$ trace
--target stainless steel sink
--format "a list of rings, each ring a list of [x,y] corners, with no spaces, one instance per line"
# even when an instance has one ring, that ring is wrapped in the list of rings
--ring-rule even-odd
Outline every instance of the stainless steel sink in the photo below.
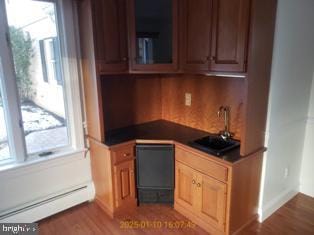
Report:
[[[232,139],[226,139],[228,140],[223,139],[220,135],[210,135],[196,140],[191,143],[192,146],[201,150],[217,156],[221,156],[236,148],[240,147],[240,142]]]

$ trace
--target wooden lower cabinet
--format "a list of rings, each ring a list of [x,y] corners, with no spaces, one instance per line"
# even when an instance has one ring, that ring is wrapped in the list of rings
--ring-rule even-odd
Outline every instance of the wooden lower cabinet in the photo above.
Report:
[[[176,143],[175,150],[175,193],[174,208],[196,224],[203,228],[211,234],[219,235],[240,234],[242,229],[257,218],[258,199],[262,166],[263,152],[258,152],[242,159],[234,163],[230,163],[218,158],[210,156],[187,146]],[[135,158],[135,141],[133,141],[109,147],[100,142],[90,139],[90,144],[92,175],[96,192],[96,201],[103,210],[113,217],[117,214],[123,213],[136,207],[136,193],[134,164]]]
[[[223,231],[225,231],[226,217],[225,212],[226,214],[226,205],[227,197],[226,199],[227,191],[227,185],[212,178],[204,174],[199,173],[196,186],[197,194],[197,203],[198,215],[203,219],[209,223]]]
[[[196,196],[195,191],[196,193],[196,186],[195,188],[197,173],[196,175],[196,171],[189,167],[176,161],[175,174],[175,186],[176,184],[175,193],[175,202],[180,204],[186,208],[192,211],[196,211],[195,208]]]
[[[122,144],[111,148],[97,141],[91,139],[90,141],[91,159],[92,175],[95,186],[96,196],[96,201],[100,207],[112,217],[117,213],[134,208],[136,205],[135,186],[134,169],[134,148],[135,144],[133,143]]]
[[[177,204],[178,205],[188,211],[201,220],[205,223],[213,227],[213,229],[217,229],[223,232],[225,231],[225,222],[226,218],[225,214],[226,210],[226,199],[227,188],[226,184],[221,182],[194,169],[176,160],[176,177],[175,200],[175,209]]]
[[[220,235],[241,234],[242,229],[246,227],[248,224],[257,219],[257,213],[261,172],[263,152],[256,153],[246,157],[234,163],[227,162],[215,157],[210,156],[187,146],[177,144],[175,151],[175,170],[176,174],[175,195],[174,208],[179,212],[184,215],[196,224],[203,228],[211,234]]]
[[[131,160],[129,161],[123,162],[115,166],[114,167],[114,177],[113,177],[115,189],[115,207],[120,207],[124,205],[122,204],[126,204],[131,200],[132,202],[135,198],[135,191],[134,166],[134,162],[135,161]]]

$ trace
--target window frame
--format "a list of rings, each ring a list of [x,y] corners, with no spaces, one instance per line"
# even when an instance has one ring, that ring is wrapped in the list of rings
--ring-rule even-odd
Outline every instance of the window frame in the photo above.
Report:
[[[60,61],[61,75],[63,78],[63,89],[67,129],[69,142],[68,146],[44,150],[54,152],[46,159],[51,159],[54,155],[59,156],[64,152],[67,156],[70,151],[75,151],[85,150],[85,144],[83,124],[84,119],[83,106],[80,83],[81,83],[79,57],[79,47],[76,41],[77,31],[77,15],[74,1],[70,0],[40,0],[55,3],[57,27],[59,43],[58,48],[61,57]],[[0,0],[0,31],[6,32],[0,35],[0,44],[3,45],[0,49],[0,62],[2,65],[2,69],[3,81],[3,99],[5,104],[8,123],[7,124],[8,139],[10,148],[11,161],[0,161],[0,166],[10,163],[21,163],[40,158],[37,153],[27,154],[27,150],[26,146],[22,121],[22,117],[18,92],[15,76],[12,52],[8,38],[9,34],[9,29],[5,7],[5,0]]]

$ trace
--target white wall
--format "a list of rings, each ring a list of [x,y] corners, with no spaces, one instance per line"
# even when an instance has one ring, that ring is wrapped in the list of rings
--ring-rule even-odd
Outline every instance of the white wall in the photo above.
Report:
[[[304,146],[302,164],[301,170],[300,185],[300,191],[305,194],[310,195],[308,196],[314,197],[314,75],[313,73],[312,89],[311,93],[310,104],[307,122],[305,139]]]
[[[314,1],[310,0],[279,0],[278,2],[274,49],[273,56],[272,75],[268,113],[266,140],[265,144],[268,149],[265,155],[264,162],[262,185],[259,211],[261,221],[272,213],[299,191],[299,182],[301,166],[303,147],[310,95],[313,74],[314,56]]]
[[[15,168],[5,170],[1,169],[0,174],[0,187],[1,191],[0,202],[0,222],[34,222],[50,215],[56,213],[76,204],[94,199],[94,191],[90,167],[90,160],[89,156],[85,157],[85,151],[78,151],[58,157],[51,157],[51,159],[40,160],[36,163],[32,163]],[[77,190],[85,186],[84,195],[75,196],[71,198],[73,202],[62,203],[49,209],[49,204],[43,202],[51,201],[54,198],[61,195],[70,194],[68,193]],[[15,213],[16,211],[29,213],[33,215],[24,216]],[[48,204],[48,210],[46,206],[38,211],[37,206]],[[36,213],[31,213],[34,209]]]

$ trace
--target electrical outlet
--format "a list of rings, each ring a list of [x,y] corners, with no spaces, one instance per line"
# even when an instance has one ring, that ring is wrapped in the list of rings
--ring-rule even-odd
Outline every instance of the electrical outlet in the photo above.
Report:
[[[191,93],[185,93],[185,105],[187,106],[191,106],[192,96],[191,98]]]
[[[287,166],[284,170],[284,178],[286,179],[288,177],[289,173],[289,169]]]

